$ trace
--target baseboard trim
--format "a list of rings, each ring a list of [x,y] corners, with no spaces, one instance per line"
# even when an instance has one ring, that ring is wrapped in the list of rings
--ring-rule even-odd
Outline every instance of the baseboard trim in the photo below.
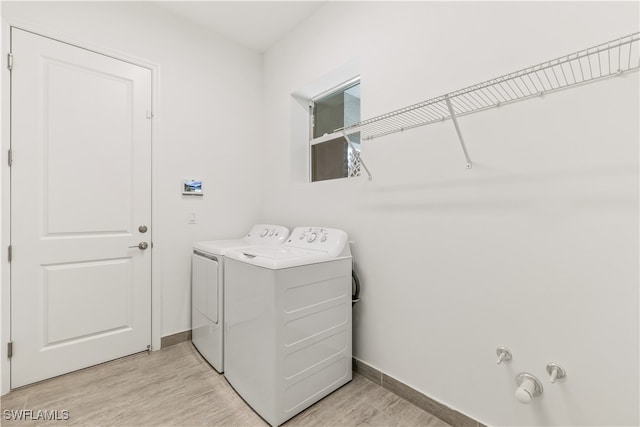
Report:
[[[161,347],[162,349],[178,344],[182,342],[189,341],[191,340],[191,330],[181,332],[163,337],[161,339]]]
[[[486,427],[485,425],[431,398],[390,376],[357,359],[353,358],[353,371],[358,373],[368,379],[422,409],[439,418],[454,427]]]

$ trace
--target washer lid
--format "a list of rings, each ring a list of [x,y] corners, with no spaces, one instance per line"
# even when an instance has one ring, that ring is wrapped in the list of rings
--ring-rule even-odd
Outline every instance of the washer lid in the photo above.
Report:
[[[280,269],[347,258],[351,257],[346,234],[342,230],[314,227],[297,227],[285,244],[273,247],[249,247],[242,249],[229,251],[227,257],[251,264],[271,269]]]
[[[308,250],[303,250],[295,248],[286,248],[281,246],[279,247],[249,247],[242,249],[237,249],[229,251],[226,255],[227,258],[234,259],[246,263],[274,270],[294,267],[298,266],[318,263],[337,259],[348,258],[348,256],[338,257],[332,257],[328,253],[324,252]]]
[[[298,249],[284,246],[264,247],[257,247],[250,247],[242,249],[242,253],[250,258],[261,257],[274,260],[278,260],[294,258],[305,256],[318,256],[327,255],[326,252]]]

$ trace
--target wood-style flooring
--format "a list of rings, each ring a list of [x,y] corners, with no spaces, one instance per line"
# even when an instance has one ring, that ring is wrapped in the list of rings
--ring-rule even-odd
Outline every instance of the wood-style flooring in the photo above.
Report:
[[[142,353],[120,359],[15,390],[0,398],[2,409],[0,424],[4,426],[68,425],[95,426],[263,426],[267,425],[235,392],[222,375],[215,372],[204,360],[188,341],[150,354]],[[446,423],[354,372],[353,381],[346,385],[288,421],[285,426],[426,426],[448,427]],[[12,410],[31,410],[35,419],[38,410],[56,411],[68,411],[69,419],[56,421],[28,420],[17,421],[9,419]]]

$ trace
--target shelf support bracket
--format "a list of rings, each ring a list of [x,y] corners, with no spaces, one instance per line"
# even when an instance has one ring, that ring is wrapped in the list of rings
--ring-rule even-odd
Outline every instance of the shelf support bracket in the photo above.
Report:
[[[445,95],[445,99],[449,112],[460,142],[467,163],[466,168],[471,169],[472,167],[472,162],[468,153],[461,131],[458,123],[457,118],[452,105],[449,95]]]
[[[348,134],[343,130],[342,132],[344,137],[348,144],[354,152],[356,152],[361,153],[355,147]],[[372,176],[361,155],[360,154],[359,159],[361,164],[368,176],[369,181],[373,180],[372,179]]]

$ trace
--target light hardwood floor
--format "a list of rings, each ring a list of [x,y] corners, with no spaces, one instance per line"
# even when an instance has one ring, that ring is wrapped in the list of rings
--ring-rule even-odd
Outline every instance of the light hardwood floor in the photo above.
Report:
[[[251,426],[266,426],[265,422],[239,397],[223,377],[215,372],[202,358],[188,341],[151,354],[141,353],[15,390],[1,398],[3,426],[70,425],[97,426],[201,426],[208,425]],[[446,423],[354,372],[354,380],[287,422],[285,426],[426,426],[448,427]],[[34,416],[38,410],[66,410],[69,414],[68,421],[50,421],[34,420],[22,421],[6,420],[7,411],[32,409]]]

